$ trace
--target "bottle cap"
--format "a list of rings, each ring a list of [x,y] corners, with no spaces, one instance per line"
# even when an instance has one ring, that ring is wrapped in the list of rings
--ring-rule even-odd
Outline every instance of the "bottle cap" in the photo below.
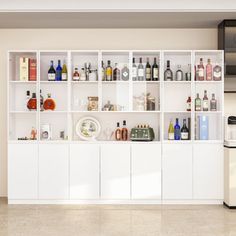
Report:
[[[119,127],[120,126],[118,121],[117,123],[117,127]]]
[[[30,91],[27,91],[26,94],[28,96],[30,96]]]
[[[126,120],[123,120],[123,125],[126,125]]]
[[[36,98],[36,93],[32,93],[32,98]]]

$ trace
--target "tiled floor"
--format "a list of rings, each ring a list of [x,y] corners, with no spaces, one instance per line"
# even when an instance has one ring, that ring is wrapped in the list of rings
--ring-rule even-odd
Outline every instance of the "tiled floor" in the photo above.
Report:
[[[0,236],[19,236],[75,236],[163,236],[193,236],[236,236],[236,210],[229,210],[221,206],[211,206],[207,205],[195,206],[178,205],[160,206],[141,206],[137,205],[133,206],[121,205],[116,206],[112,205],[104,206],[50,205],[7,205],[6,199],[0,199]]]

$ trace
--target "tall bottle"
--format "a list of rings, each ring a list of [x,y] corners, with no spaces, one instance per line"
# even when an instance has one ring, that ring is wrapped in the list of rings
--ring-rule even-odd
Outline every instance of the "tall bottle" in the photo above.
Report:
[[[112,61],[108,60],[106,70],[106,80],[108,81],[112,81],[112,71],[111,62]]]
[[[149,62],[149,58],[147,58],[147,60],[145,70],[145,77],[147,81],[150,81],[151,79],[151,66]]]
[[[115,63],[115,69],[113,71],[113,80],[115,80],[113,81],[120,80],[120,68],[119,70],[118,65],[119,64]]]
[[[122,139],[122,130],[121,130],[119,122],[117,122],[117,127],[115,133],[115,138],[118,142],[119,141]]]
[[[209,109],[208,101],[207,92],[208,91],[204,90],[203,104],[203,111],[208,111]]]
[[[183,71],[181,69],[181,65],[178,65],[177,68],[178,68],[176,72],[176,81],[182,81],[183,79]]]
[[[168,140],[174,140],[175,138],[174,131],[174,127],[172,121],[172,119],[171,119],[169,124],[168,133]]]
[[[124,67],[123,67],[121,72],[122,76],[122,80],[124,81],[128,81],[129,79],[129,69],[125,63]]]
[[[189,138],[189,129],[187,127],[186,123],[186,119],[183,119],[183,125],[181,129],[181,140],[188,140]]]
[[[137,72],[137,67],[135,62],[135,58],[133,58],[132,69],[132,80],[135,81],[137,80],[138,70]]]
[[[144,79],[144,68],[142,62],[142,58],[139,59],[138,72],[138,79],[139,81],[143,81]]]
[[[208,81],[212,80],[212,68],[211,61],[212,60],[208,59],[208,62],[206,66],[206,80],[208,80]]]
[[[61,81],[62,79],[62,71],[61,62],[62,61],[58,60],[58,65],[56,69],[56,81]]]
[[[212,97],[212,99],[210,101],[210,111],[217,111],[217,100],[215,99],[215,95],[213,92]]]
[[[178,118],[176,118],[176,123],[174,127],[174,139],[176,140],[180,140],[181,138],[181,132]]]
[[[199,96],[199,93],[197,93],[197,97],[195,99],[195,111],[201,111],[201,100]]]
[[[154,63],[152,67],[152,80],[154,81],[158,81],[159,79],[159,68],[157,64],[157,60],[155,56],[154,61]]]
[[[123,126],[121,132],[122,141],[127,141],[128,139],[128,129],[126,127],[126,120],[123,121]]]
[[[167,67],[164,73],[164,80],[167,81],[173,81],[173,73],[171,69],[170,68],[170,62],[171,61],[167,60]]]
[[[101,63],[101,77],[102,81],[105,81],[106,80],[106,76],[105,71],[106,70],[104,64],[103,60]]]
[[[43,106],[44,102],[44,99],[42,95],[42,91],[40,88],[40,111],[43,111],[44,110]]]
[[[54,68],[54,64],[52,60],[50,63],[50,67],[48,71],[48,81],[55,81],[56,79],[56,70]]]
[[[197,80],[202,81],[204,80],[204,71],[203,58],[200,58],[200,64],[198,65],[197,76]]]
[[[30,90],[26,91],[26,95],[25,104],[25,109],[28,110],[29,110],[28,106],[28,102],[30,99],[30,91],[28,91]]]
[[[63,63],[62,72],[62,81],[67,81],[68,77],[67,67],[65,62]]]

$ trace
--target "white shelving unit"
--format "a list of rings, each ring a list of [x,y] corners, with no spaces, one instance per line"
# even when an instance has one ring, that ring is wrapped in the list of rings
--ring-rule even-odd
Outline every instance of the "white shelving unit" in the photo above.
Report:
[[[194,189],[196,178],[194,162],[196,155],[201,155],[196,151],[191,151],[202,145],[202,152],[212,150],[209,146],[216,145],[218,149],[223,145],[224,87],[224,78],[220,81],[194,81],[195,72],[194,68],[202,57],[205,64],[210,57],[213,66],[217,63],[222,67],[222,75],[224,75],[223,51],[179,50],[62,50],[42,50],[28,51],[10,50],[8,54],[8,141],[9,149],[16,147],[22,150],[21,145],[29,145],[33,153],[33,148],[37,147],[39,161],[33,165],[46,165],[46,159],[39,153],[46,153],[45,147],[51,146],[64,145],[63,152],[68,153],[68,167],[70,171],[69,161],[71,148],[87,155],[91,163],[93,158],[84,152],[88,145],[97,149],[91,153],[99,152],[96,157],[99,161],[98,166],[89,169],[99,169],[98,178],[99,182],[92,178],[88,181],[99,189],[99,193],[94,190],[88,190],[89,193],[94,193],[94,199],[106,202],[110,195],[112,200],[120,200],[127,203],[128,200],[137,199],[142,195],[142,201],[150,199],[169,203],[181,201],[209,200],[204,194],[195,192],[202,188]],[[103,186],[103,182],[108,183],[113,177],[113,173],[100,173],[108,162],[109,151],[112,152],[122,148],[121,153],[130,158],[130,162],[113,159],[120,169],[126,162],[131,164],[125,167],[130,179],[125,183],[126,189],[122,199],[118,199]],[[114,137],[110,140],[106,140],[105,130],[115,130],[117,121],[122,123],[123,119],[127,121],[127,126],[129,130],[138,124],[149,124],[155,131],[155,141],[146,143],[134,142],[115,142]],[[141,193],[142,186],[137,183],[139,171],[143,171],[148,175],[147,170],[140,165],[141,162],[145,163],[145,158],[133,156],[139,154],[138,144],[142,144],[154,165],[158,164],[155,175],[155,181],[150,180],[150,175],[147,179],[159,186],[153,193]],[[158,59],[159,71],[159,81],[132,81],[131,73],[132,69],[132,58],[136,59],[136,64],[141,56],[145,67],[147,57],[153,63],[154,56]],[[81,141],[75,132],[75,126],[79,119],[86,116],[91,116],[99,120],[102,130],[97,142]],[[181,188],[176,195],[171,184],[175,185],[174,179],[168,175],[174,170],[168,166],[176,151],[176,162],[180,161],[182,163],[186,161],[185,165],[178,164],[178,168],[185,168],[191,165],[192,178],[188,181],[188,190],[183,190],[183,194],[181,198]],[[35,93],[40,97],[40,89],[45,99],[49,92],[56,103],[56,111],[27,111],[24,101],[27,89]],[[101,81],[101,65],[102,61],[106,62],[111,59],[112,67],[117,63],[120,70],[126,63],[130,72],[129,81]],[[168,127],[171,119],[175,122],[175,118],[179,118],[181,127],[183,119],[191,118],[191,140],[168,141]],[[27,56],[37,59],[37,81],[19,81],[19,56]],[[194,101],[198,92],[203,99],[203,91],[207,89],[209,101],[212,93],[215,93],[217,101],[217,111],[199,112],[194,112]],[[68,81],[47,81],[47,73],[51,59],[55,62],[59,60],[67,64],[68,74]],[[98,69],[98,81],[72,81],[72,75],[74,67],[82,68],[85,62],[90,62],[93,69]],[[171,61],[171,68],[175,77],[178,63],[182,66],[184,74],[191,68],[191,81],[164,81],[164,72],[167,60]],[[149,92],[156,99],[155,110],[151,111],[138,111],[133,98]],[[209,117],[209,140],[196,140],[196,119],[198,115],[205,115]],[[36,201],[48,199],[41,199],[39,193],[30,193],[28,198],[19,191],[19,196],[12,190],[18,182],[10,181],[10,199],[13,203],[17,200],[36,200],[30,196],[37,196]],[[40,139],[41,125],[49,123],[52,127],[52,140],[46,141]],[[98,111],[87,111],[87,96],[98,96]],[[74,196],[70,198],[70,180],[67,193],[59,193],[65,198],[58,200],[74,200],[81,191],[71,190]],[[22,137],[29,137],[32,126],[38,130],[37,140],[17,140]],[[121,108],[116,111],[102,111],[103,106],[109,101]],[[179,169],[175,174],[180,175],[177,185],[183,179],[189,177],[190,171],[186,174]],[[188,96],[191,96],[192,103],[191,112],[186,111],[186,103]],[[11,150],[8,163],[12,164],[18,154]],[[211,199],[213,203],[221,199],[220,191],[213,190],[219,194]],[[76,160],[76,153],[72,153],[73,162],[82,164],[86,160]],[[69,139],[62,140],[59,135],[62,130]],[[186,153],[182,159],[183,145],[187,145]],[[10,167],[9,177],[11,181],[11,173],[16,167]],[[157,150],[158,160],[153,155],[153,150]],[[37,178],[42,179],[39,167]],[[200,167],[196,166],[198,176],[200,172]],[[218,167],[222,157],[218,156]],[[37,106],[40,107],[40,102],[37,98]],[[107,193],[103,200],[102,192]],[[171,185],[167,187],[162,186],[166,183]],[[133,164],[132,160],[137,160],[137,164]],[[143,177],[143,184],[148,184]],[[149,163],[151,172],[153,164]],[[221,173],[215,178],[219,180]],[[151,144],[155,146],[148,150]],[[164,192],[158,191],[164,187]],[[118,174],[119,169],[113,171]],[[135,172],[138,176],[131,176]],[[82,196],[86,196],[85,189]],[[132,193],[139,193],[133,197]],[[77,168],[73,167],[74,174]],[[59,164],[59,169],[64,167]],[[65,170],[64,174],[69,179]],[[73,179],[73,184],[78,180]],[[88,199],[93,199],[89,194]],[[66,184],[67,178],[62,184]],[[131,183],[135,179],[135,185]],[[46,191],[47,187],[41,187]],[[136,185],[138,189],[132,189]],[[202,196],[199,200],[196,196]],[[96,174],[90,175],[95,178]],[[60,172],[54,174],[59,176]],[[189,181],[193,183],[190,187]],[[126,190],[130,187],[130,192]],[[61,162],[65,163],[66,159]]]

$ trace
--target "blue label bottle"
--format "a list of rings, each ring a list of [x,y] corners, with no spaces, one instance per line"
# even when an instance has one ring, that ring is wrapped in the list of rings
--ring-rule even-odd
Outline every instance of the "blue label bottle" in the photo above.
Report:
[[[174,139],[176,140],[180,140],[181,138],[181,132],[179,122],[177,117],[176,119],[176,123],[174,127]]]
[[[61,81],[62,79],[62,69],[60,60],[58,60],[58,65],[56,69],[56,81]]]

